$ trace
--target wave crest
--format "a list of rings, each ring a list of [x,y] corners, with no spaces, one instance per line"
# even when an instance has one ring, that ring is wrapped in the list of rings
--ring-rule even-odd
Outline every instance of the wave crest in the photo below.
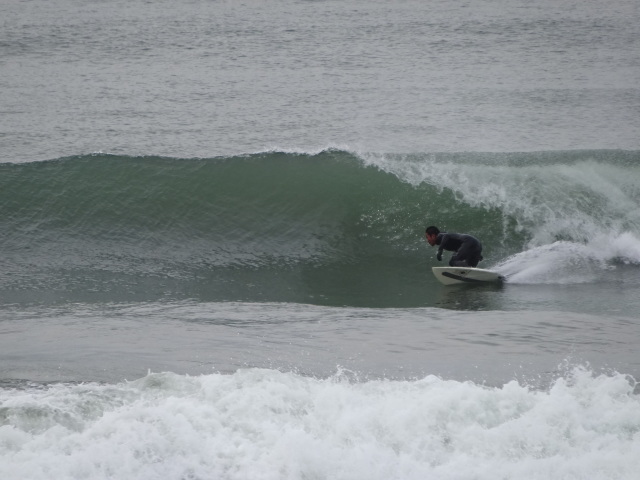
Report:
[[[527,281],[582,281],[619,261],[639,263],[640,215],[635,207],[640,201],[640,152],[554,152],[542,154],[478,154],[373,155],[334,149],[309,153],[272,151],[231,157],[185,159],[94,154],[42,162],[0,165],[0,234],[2,253],[8,266],[0,276],[0,289],[137,290],[142,281],[173,290],[207,289],[226,300],[277,300],[367,303],[363,298],[421,297],[425,269],[433,253],[423,241],[424,226],[435,223],[443,230],[471,233],[484,243],[484,268],[494,265]]]

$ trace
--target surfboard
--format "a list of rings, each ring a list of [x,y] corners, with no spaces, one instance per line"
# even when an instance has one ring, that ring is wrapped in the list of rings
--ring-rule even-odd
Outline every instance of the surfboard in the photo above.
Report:
[[[445,285],[464,284],[478,284],[490,282],[500,282],[504,281],[504,277],[494,271],[483,269],[467,267],[432,267],[432,270],[436,278]]]

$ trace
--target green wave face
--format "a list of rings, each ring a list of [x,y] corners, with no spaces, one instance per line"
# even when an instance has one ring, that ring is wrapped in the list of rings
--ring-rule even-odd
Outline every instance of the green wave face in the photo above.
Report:
[[[511,258],[565,241],[595,251],[600,245],[628,237],[626,262],[640,262],[633,249],[640,230],[640,173],[638,152],[563,152],[514,154],[367,155],[334,150],[311,154],[272,152],[226,158],[184,159],[149,157],[125,157],[97,154],[42,162],[0,165],[0,247],[5,266],[0,276],[0,290],[5,298],[20,301],[118,301],[165,298],[198,298],[215,301],[274,301],[367,306],[409,306],[425,304],[425,290],[432,285],[427,270],[434,263],[435,252],[423,240],[425,226],[435,224],[443,230],[469,233],[478,237],[484,244],[485,268],[502,265],[509,270]],[[605,261],[622,256],[614,249]]]

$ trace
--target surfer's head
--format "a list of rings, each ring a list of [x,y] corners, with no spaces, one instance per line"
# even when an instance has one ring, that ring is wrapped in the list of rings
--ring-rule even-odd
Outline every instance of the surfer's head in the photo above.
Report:
[[[436,243],[437,237],[440,232],[438,228],[434,226],[428,226],[426,230],[426,235],[425,235],[428,242],[433,247]]]

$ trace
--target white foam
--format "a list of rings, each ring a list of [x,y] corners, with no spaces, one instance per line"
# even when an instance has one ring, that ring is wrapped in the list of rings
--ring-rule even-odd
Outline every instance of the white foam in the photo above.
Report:
[[[109,478],[164,479],[280,479],[284,478],[393,479],[546,479],[550,478],[635,479],[640,468],[640,399],[632,393],[636,383],[624,374],[598,375],[578,367],[557,380],[548,391],[537,391],[513,381],[500,388],[490,388],[468,382],[447,381],[431,376],[415,381],[371,381],[354,384],[344,372],[328,379],[317,379],[272,370],[244,369],[231,375],[183,376],[172,374],[151,374],[137,381],[119,385],[56,385],[45,389],[0,391],[4,421],[0,431],[0,479],[105,479]]]
[[[529,248],[552,243],[560,239],[586,243],[600,235],[616,238],[628,232],[634,235],[640,234],[640,211],[637,207],[640,196],[640,178],[635,167],[593,160],[587,152],[582,160],[564,163],[561,153],[555,154],[551,163],[546,157],[537,159],[534,153],[522,161],[510,160],[509,155],[498,155],[476,153],[451,155],[395,155],[359,153],[365,164],[374,165],[413,185],[428,184],[440,189],[450,189],[458,200],[474,207],[500,210],[505,217],[516,221],[519,229],[525,230],[530,238]]]
[[[602,251],[606,258],[620,258],[624,263],[640,264],[640,238],[632,233],[626,232],[612,238],[608,236],[594,240],[590,245],[598,246],[602,245]]]
[[[620,235],[611,237],[603,235],[596,236],[586,244],[564,241],[554,242],[550,244],[532,248],[511,256],[493,267],[496,270],[507,277],[509,282],[534,284],[539,283],[562,284],[571,284],[592,282],[601,277],[603,272],[612,270],[617,260],[627,264],[640,264],[640,240],[633,234],[627,232]]]
[[[595,255],[594,251],[585,245],[563,241],[534,248],[512,256],[508,258],[494,267],[498,271],[507,277],[508,281],[512,283],[553,283],[557,284],[584,283],[593,281],[602,270],[607,267],[603,261]]]

